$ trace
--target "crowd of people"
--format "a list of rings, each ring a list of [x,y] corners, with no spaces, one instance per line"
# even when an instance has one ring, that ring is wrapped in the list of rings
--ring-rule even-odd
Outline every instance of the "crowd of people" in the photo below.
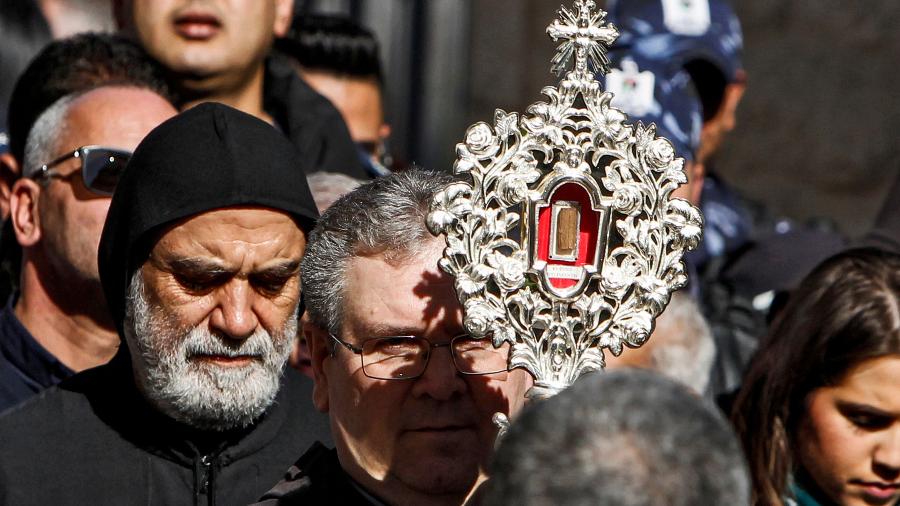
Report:
[[[897,505],[900,500],[900,183],[895,183],[871,231],[852,240],[821,229],[774,229],[713,171],[716,152],[732,130],[747,81],[740,24],[728,0],[606,0],[604,8],[621,34],[610,50],[611,73],[596,76],[631,122],[652,123],[685,160],[685,181],[675,194],[703,209],[706,227],[701,248],[684,257],[690,285],[672,296],[645,346],[606,356],[606,371],[588,374],[550,400],[529,399],[533,378],[523,369],[509,367],[510,345],[468,335],[454,279],[439,267],[446,243],[425,226],[434,195],[458,179],[448,171],[393,167],[386,141],[391,133],[383,105],[385,84],[374,34],[350,18],[293,12],[293,0],[114,0],[76,14],[32,0],[21,0],[0,11],[0,79],[0,219],[0,294],[8,299],[0,314],[0,504],[529,505]],[[497,413],[512,419],[510,430],[498,438]],[[102,12],[114,20],[115,33],[73,32],[107,28]]]

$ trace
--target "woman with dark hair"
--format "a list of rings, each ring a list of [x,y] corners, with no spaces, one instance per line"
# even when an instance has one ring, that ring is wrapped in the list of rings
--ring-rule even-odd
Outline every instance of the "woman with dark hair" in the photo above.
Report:
[[[754,505],[894,505],[900,498],[900,256],[874,249],[854,249],[835,255],[818,266],[799,286],[753,359],[735,403],[732,417],[747,454],[754,484]]]

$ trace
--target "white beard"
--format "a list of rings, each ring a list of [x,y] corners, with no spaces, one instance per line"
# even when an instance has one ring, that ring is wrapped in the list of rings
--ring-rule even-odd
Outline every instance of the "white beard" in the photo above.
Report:
[[[201,327],[185,328],[179,326],[172,317],[149,305],[144,294],[144,285],[140,268],[132,278],[126,303],[124,331],[132,353],[140,389],[153,405],[173,419],[199,429],[220,431],[247,427],[260,417],[273,402],[280,386],[280,378],[292,348],[297,329],[297,311],[293,312],[279,333],[273,336],[260,326],[252,336],[242,340],[223,339]],[[221,366],[191,359],[197,355],[252,356],[253,360],[246,366]]]

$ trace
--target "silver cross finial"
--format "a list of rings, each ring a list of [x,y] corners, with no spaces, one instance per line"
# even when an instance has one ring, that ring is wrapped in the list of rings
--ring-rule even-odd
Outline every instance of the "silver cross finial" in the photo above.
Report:
[[[595,4],[594,0],[575,0],[574,11],[561,6],[558,12],[559,18],[547,28],[547,32],[554,41],[563,39],[552,62],[552,71],[558,75],[563,73],[573,55],[575,56],[575,72],[582,73],[589,72],[589,63],[594,72],[609,73],[608,47],[617,39],[619,33],[615,26],[605,22],[606,13],[600,9],[594,12]]]

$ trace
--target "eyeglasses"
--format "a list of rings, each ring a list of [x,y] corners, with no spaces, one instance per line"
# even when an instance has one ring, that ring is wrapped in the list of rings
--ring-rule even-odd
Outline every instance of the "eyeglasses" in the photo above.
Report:
[[[30,177],[36,180],[42,178],[55,178],[66,179],[72,175],[62,175],[52,168],[72,158],[81,159],[81,174],[85,187],[92,192],[100,195],[111,196],[132,153],[128,151],[101,146],[92,145],[81,147],[38,168]]]
[[[454,366],[463,375],[482,375],[499,373],[508,371],[508,345],[496,349],[489,338],[476,339],[467,334],[458,335],[445,344],[433,344],[426,338],[415,336],[392,336],[366,339],[360,348],[340,339],[333,334],[329,334],[335,343],[332,353],[333,357],[339,344],[360,356],[364,374],[372,379],[393,380],[405,380],[417,378],[424,374],[429,361],[432,348],[449,347]]]

